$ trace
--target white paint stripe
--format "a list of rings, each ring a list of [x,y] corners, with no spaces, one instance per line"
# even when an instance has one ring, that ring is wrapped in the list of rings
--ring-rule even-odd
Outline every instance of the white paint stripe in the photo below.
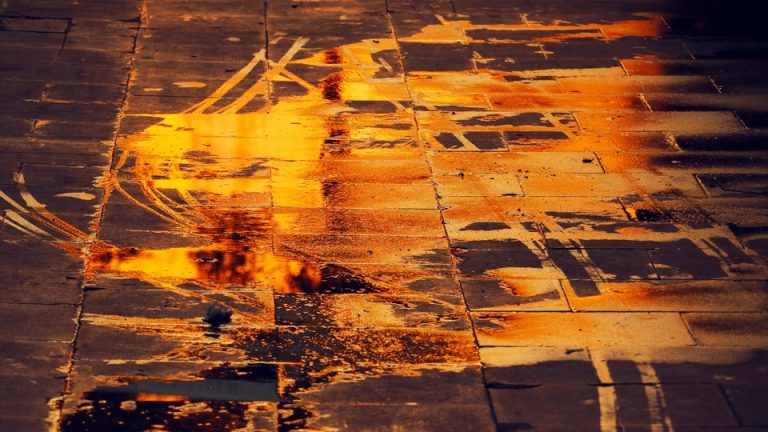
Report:
[[[398,101],[394,100],[390,100],[389,102],[393,104],[398,110],[406,110],[406,108],[403,104]]]
[[[247,90],[236,100],[227,106],[215,112],[217,113],[235,113],[245,106],[258,95],[264,92],[268,77],[280,75],[287,64],[310,39],[301,36],[295,41],[291,47],[279,61],[275,64],[273,69],[271,69]]]
[[[86,237],[86,235],[70,225],[64,222],[48,212],[43,204],[39,203],[26,189],[24,176],[20,173],[14,177],[22,197],[27,205],[37,211],[44,220],[37,221],[69,237]],[[0,190],[0,198],[10,204],[22,214],[30,215],[34,220],[39,218]],[[45,236],[54,237],[46,232],[42,232]],[[18,218],[22,216],[17,214]]]
[[[86,201],[92,201],[97,197],[93,194],[84,192],[69,192],[67,193],[62,193],[55,195],[55,197],[70,198]]]
[[[34,237],[38,237],[37,235],[30,231],[20,226],[11,220],[7,218],[4,220],[4,224],[24,234]]]
[[[52,237],[51,235],[29,222],[20,215],[14,211],[8,210],[6,213],[6,223],[12,224],[14,223],[19,226],[13,226],[17,229],[22,228],[31,232],[30,234]]]
[[[23,213],[27,213],[28,210],[26,209],[2,191],[0,189],[0,198],[1,198],[19,211]]]
[[[265,59],[265,50],[263,49],[256,53],[250,62],[226,81],[206,99],[191,107],[183,112],[187,113],[191,112],[196,113],[202,113],[216,103],[245,78],[255,67],[259,63]]]
[[[597,387],[600,412],[600,432],[614,432],[619,429],[617,411],[617,399],[616,390],[606,361],[604,357],[598,353],[590,352],[592,359],[592,363],[597,375],[598,379],[602,385]]]
[[[392,66],[382,57],[381,56],[378,60],[379,64],[386,70],[391,73],[394,70]]]
[[[281,75],[292,80],[305,88],[310,91],[316,91],[317,87],[298,76],[294,74],[286,69],[281,71]]]
[[[619,429],[617,423],[616,391],[614,386],[597,386],[600,410],[600,432],[614,432]]]
[[[452,133],[463,145],[470,149],[475,149],[479,150],[479,148],[467,138],[462,134],[464,133],[455,132],[457,133]]]
[[[21,172],[19,172],[14,175],[14,179],[17,184],[21,197],[24,201],[27,206],[34,209],[44,209],[46,206],[35,199],[33,195],[27,190],[24,174]]]
[[[654,368],[650,363],[638,362],[636,365],[641,376],[641,380],[644,384],[645,394],[648,402],[651,427],[651,432],[675,432],[671,419],[666,411],[666,406],[665,397],[658,377]]]

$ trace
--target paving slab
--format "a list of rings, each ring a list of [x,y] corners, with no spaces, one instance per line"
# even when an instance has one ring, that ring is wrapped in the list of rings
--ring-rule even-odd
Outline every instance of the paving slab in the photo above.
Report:
[[[644,112],[629,114],[624,113],[592,112],[577,113],[576,117],[580,127],[587,130],[629,131],[650,132],[654,131],[712,133],[735,132],[744,130],[744,126],[733,113],[722,111],[688,111],[684,112]]]
[[[752,346],[761,347],[765,345],[765,333],[762,329],[765,324],[763,313],[736,313],[704,314],[695,313],[683,316],[691,329],[692,334],[701,344],[721,346]]]
[[[688,346],[694,343],[680,315],[675,313],[590,313],[560,314],[549,312],[532,312],[526,313],[491,314],[477,314],[475,322],[480,346],[551,346],[555,347],[586,346],[610,347],[615,346],[651,346],[655,347]],[[654,328],[664,328],[664,336],[647,330]],[[559,320],[550,320],[559,316]]]

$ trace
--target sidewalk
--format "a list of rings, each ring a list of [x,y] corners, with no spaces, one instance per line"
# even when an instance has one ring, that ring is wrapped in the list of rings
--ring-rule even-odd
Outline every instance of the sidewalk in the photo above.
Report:
[[[168,0],[0,0],[0,339],[0,431],[178,431],[327,430],[768,431],[768,163],[768,38],[762,26],[768,6],[758,1],[579,0],[196,1]]]

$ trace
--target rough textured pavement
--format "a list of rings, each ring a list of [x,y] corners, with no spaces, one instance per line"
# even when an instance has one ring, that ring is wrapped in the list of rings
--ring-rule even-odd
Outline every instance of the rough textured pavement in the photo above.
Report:
[[[329,430],[768,431],[768,105],[766,6],[764,1],[686,0],[318,0],[288,1],[222,0],[0,0],[0,427],[1,431],[178,431]]]

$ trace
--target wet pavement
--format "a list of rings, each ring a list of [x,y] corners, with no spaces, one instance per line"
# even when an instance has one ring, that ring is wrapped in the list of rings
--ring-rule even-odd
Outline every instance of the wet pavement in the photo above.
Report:
[[[5,431],[186,431],[331,430],[768,431],[768,232],[768,34],[763,29],[768,10],[763,1],[665,0],[386,0],[220,1],[144,0],[0,0],[0,360],[0,430]]]

